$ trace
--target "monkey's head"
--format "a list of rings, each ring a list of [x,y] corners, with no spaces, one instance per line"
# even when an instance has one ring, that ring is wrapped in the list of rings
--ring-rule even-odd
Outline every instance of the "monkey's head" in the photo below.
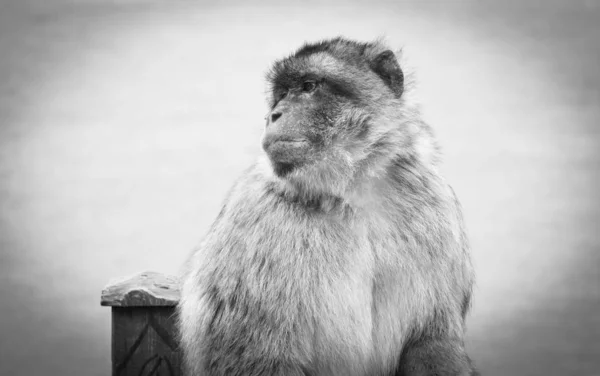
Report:
[[[394,53],[380,42],[360,43],[340,38],[305,45],[290,56],[275,63],[267,77],[270,87],[269,110],[262,145],[277,176],[296,186],[319,192],[343,195],[358,177],[368,175],[373,176],[383,172],[387,163],[396,155],[411,150],[417,127],[406,119],[411,116],[404,105],[404,75]]]

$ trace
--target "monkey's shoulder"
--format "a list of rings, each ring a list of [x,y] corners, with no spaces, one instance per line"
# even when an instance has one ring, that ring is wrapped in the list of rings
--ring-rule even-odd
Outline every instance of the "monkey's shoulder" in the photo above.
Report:
[[[449,252],[458,253],[465,245],[464,225],[457,200],[450,186],[436,175],[416,174],[410,171],[401,172],[382,195],[375,194],[364,208],[351,208],[333,198],[312,198],[295,195],[286,188],[285,183],[271,176],[259,165],[253,165],[235,183],[229,193],[221,211],[214,223],[208,236],[212,248],[228,249],[232,251],[255,248],[270,249],[274,248],[299,249],[303,247],[321,248],[339,246],[358,248],[364,247],[365,242],[391,253],[406,250],[413,252],[423,251],[442,256]]]

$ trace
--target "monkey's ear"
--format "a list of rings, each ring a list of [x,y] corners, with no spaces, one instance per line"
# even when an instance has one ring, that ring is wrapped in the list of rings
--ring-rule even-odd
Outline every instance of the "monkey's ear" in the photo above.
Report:
[[[399,99],[404,91],[404,76],[394,53],[390,50],[386,50],[375,57],[370,65],[372,70],[381,77],[384,81],[392,90]]]

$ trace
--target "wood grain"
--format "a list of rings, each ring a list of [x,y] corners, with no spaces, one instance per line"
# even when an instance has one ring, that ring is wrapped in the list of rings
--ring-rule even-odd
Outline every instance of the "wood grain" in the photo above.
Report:
[[[181,356],[177,340],[176,329],[176,312],[175,307],[179,301],[180,293],[179,282],[176,277],[153,272],[145,272],[113,281],[104,288],[101,295],[101,306],[112,306],[112,376],[182,376],[181,365]]]
[[[177,277],[154,272],[143,272],[132,276],[112,281],[102,290],[101,301],[102,306],[122,307],[175,306],[179,302],[180,294],[179,281]]]
[[[178,376],[182,374],[180,364],[180,354],[178,344],[176,340],[175,311],[173,307],[132,308],[112,307],[112,376],[148,376],[152,375],[171,376]]]

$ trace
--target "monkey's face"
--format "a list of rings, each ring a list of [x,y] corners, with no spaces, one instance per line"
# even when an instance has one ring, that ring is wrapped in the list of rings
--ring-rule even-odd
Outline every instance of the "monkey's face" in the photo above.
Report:
[[[289,71],[277,81],[273,88],[272,99],[272,109],[267,116],[267,120],[265,132],[263,139],[263,147],[271,161],[275,172],[279,177],[284,177],[291,173],[325,158],[339,132],[334,123],[341,113],[346,101],[344,97],[338,93],[332,78],[314,70],[301,72],[293,72]]]
[[[320,181],[329,185],[342,184],[352,178],[358,164],[368,156],[372,144],[378,140],[374,136],[382,133],[373,129],[373,120],[387,116],[386,112],[397,104],[403,89],[403,75],[392,52],[382,50],[378,44],[353,44],[339,39],[315,45],[305,46],[292,56],[276,63],[268,77],[271,87],[269,102],[271,109],[268,114],[262,145],[271,162],[275,174],[282,178],[315,186]]]

